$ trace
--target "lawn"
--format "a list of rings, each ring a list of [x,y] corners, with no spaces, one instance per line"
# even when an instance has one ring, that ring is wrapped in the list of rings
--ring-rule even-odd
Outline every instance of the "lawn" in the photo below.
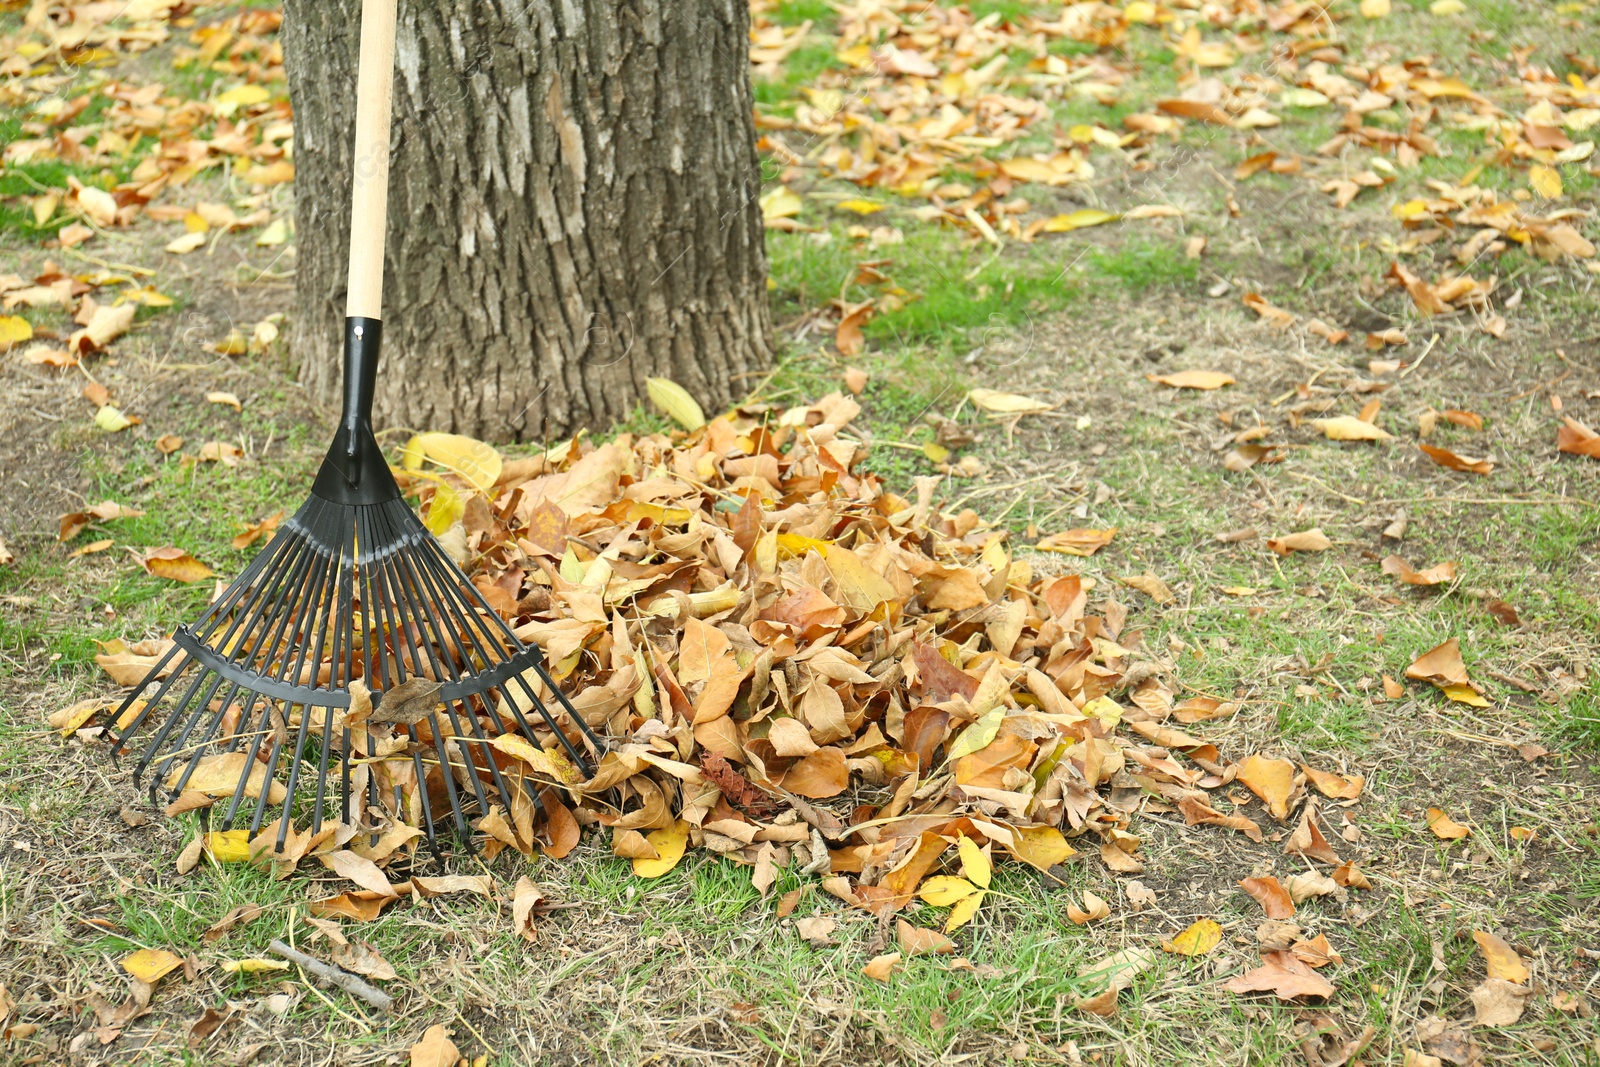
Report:
[[[0,1060],[18,1063],[401,1063],[430,1026],[445,1026],[464,1057],[493,1064],[1474,1064],[1600,1064],[1600,460],[1557,450],[1563,419],[1600,429],[1600,191],[1592,142],[1600,125],[1600,4],[1485,0],[1291,4],[753,3],[752,40],[779,365],[749,400],[786,407],[859,385],[862,466],[907,499],[926,477],[943,512],[973,508],[1037,574],[1093,577],[1095,611],[1120,598],[1135,642],[1183,691],[1238,705],[1233,715],[1194,725],[1230,768],[1256,752],[1364,779],[1356,799],[1318,799],[1330,846],[1368,880],[1300,900],[1292,940],[1326,938],[1331,996],[1226,991],[1285,936],[1239,883],[1333,871],[1285,848],[1294,832],[1232,778],[1217,793],[1263,824],[1265,840],[1201,824],[1137,787],[1140,873],[1109,869],[1096,843],[1048,870],[998,863],[990,896],[947,953],[909,954],[882,980],[863,969],[949,914],[921,900],[885,917],[852,906],[794,863],[762,895],[749,868],[697,848],[661,878],[639,878],[597,827],[565,858],[459,856],[453,871],[491,876],[497,895],[416,896],[369,922],[308,922],[308,904],[348,885],[309,862],[291,879],[208,858],[181,876],[175,860],[204,827],[195,812],[168,819],[95,742],[62,738],[46,716],[115,688],[94,661],[106,642],[159,636],[205,607],[212,588],[155,578],[133,557],[170,543],[233,578],[260,547],[233,538],[301,498],[333,424],[301,395],[276,325],[292,308],[292,185],[269,178],[270,142],[244,173],[202,172],[161,203],[224,207],[235,223],[172,217],[107,226],[55,195],[130,180],[157,142],[116,136],[126,83],[214,102],[241,79],[267,87],[260,128],[287,99],[258,5],[201,5],[156,48],[56,57],[0,81],[0,285],[28,331],[0,355],[0,545],[0,709]],[[390,966],[391,1014],[288,970],[224,967],[265,957],[273,937],[335,960],[364,944]],[[77,327],[44,290],[66,276],[139,307],[125,332],[73,367],[45,359]],[[1406,668],[1452,638],[1475,687],[1453,699]],[[1505,943],[1523,969],[1510,1022],[1474,1002],[1506,967],[1481,942]],[[149,990],[133,985],[120,962],[139,949],[165,949],[189,961]],[[1082,559],[1033,547],[1069,528],[1116,529],[1107,547]],[[58,540],[60,517],[107,499],[142,510]],[[513,928],[512,886],[526,876],[547,899],[528,938]],[[203,30],[226,22],[248,46],[220,78]],[[1221,928],[1216,947],[1193,956],[1161,948],[1202,919]],[[94,132],[82,159],[59,160],[33,142],[75,128]],[[595,435],[671,432],[663,413],[646,408]],[[1104,961],[1138,960],[1106,1013]],[[25,7],[0,4],[0,44],[23,39]],[[1227,376],[1218,388],[1179,388],[1153,380],[1188,371]],[[1442,581],[1407,584],[1387,558],[1420,570],[1452,564]],[[994,411],[983,389],[1036,401],[1025,413]],[[1278,552],[1268,543],[1317,529],[1325,545]],[[389,877],[443,873],[424,852]],[[143,420],[108,433],[105,407]],[[191,231],[206,243],[183,254],[163,250]],[[1078,922],[1090,893],[1108,914]]]

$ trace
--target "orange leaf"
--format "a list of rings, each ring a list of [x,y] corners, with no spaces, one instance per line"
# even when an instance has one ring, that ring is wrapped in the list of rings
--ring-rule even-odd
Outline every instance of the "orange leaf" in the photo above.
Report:
[[[1262,905],[1268,918],[1276,920],[1285,920],[1294,917],[1296,908],[1288,892],[1278,880],[1272,876],[1246,878],[1239,883],[1245,891]]]

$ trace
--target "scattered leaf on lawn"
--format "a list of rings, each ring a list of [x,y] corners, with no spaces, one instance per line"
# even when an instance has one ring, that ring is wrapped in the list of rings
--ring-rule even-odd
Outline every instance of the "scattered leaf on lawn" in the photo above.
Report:
[[[900,964],[902,957],[901,952],[893,952],[879,955],[873,958],[867,965],[863,967],[861,973],[867,977],[879,982],[887,982],[894,969]]]
[[[164,976],[174,970],[183,966],[184,959],[166,950],[156,949],[141,949],[130,954],[122,959],[121,965],[130,975],[150,985],[154,985]]]
[[[1570,417],[1566,417],[1557,434],[1557,444],[1559,452],[1600,459],[1600,435],[1584,424]]]
[[[1102,898],[1087,890],[1082,893],[1084,907],[1080,909],[1074,902],[1067,905],[1067,915],[1070,921],[1078,925],[1085,925],[1091,922],[1106,918],[1111,914],[1110,905]]]
[[[1190,957],[1202,956],[1212,951],[1220,942],[1223,928],[1213,919],[1200,919],[1171,940],[1163,942],[1162,947],[1167,952]]]
[[[1108,212],[1103,210],[1087,208],[1053,216],[1044,225],[1043,232],[1050,233],[1070,232],[1079,229],[1101,225],[1122,219],[1120,214]]]
[[[1344,415],[1335,417],[1310,420],[1311,424],[1323,433],[1328,439],[1338,441],[1374,441],[1391,439],[1392,435],[1373,423],[1365,421],[1355,416]]]
[[[1532,991],[1505,979],[1490,977],[1474,989],[1470,995],[1474,1010],[1474,1021],[1476,1025],[1489,1027],[1510,1026],[1520,1020]]]
[[[493,446],[466,436],[440,432],[429,432],[416,435],[406,444],[401,464],[408,470],[419,469],[424,458],[464,478],[472,487],[482,491],[491,489],[499,478],[503,467],[502,457]]]
[[[1273,816],[1281,821],[1287,818],[1290,795],[1293,787],[1294,766],[1288,759],[1271,759],[1255,753],[1238,764],[1235,777],[1264,802]]]
[[[897,944],[902,954],[907,958],[927,954],[954,954],[956,944],[946,935],[937,931],[914,926],[903,919],[896,919],[896,934]]]
[[[1224,987],[1234,993],[1270,992],[1282,1000],[1294,1000],[1304,997],[1331,997],[1335,991],[1333,984],[1297,958],[1291,951],[1263,952],[1263,965],[1228,980]]]
[[[1476,459],[1458,454],[1450,450],[1422,443],[1417,447],[1438,465],[1454,471],[1484,475],[1490,474],[1494,468],[1494,461],[1487,459]]]
[[[1520,955],[1508,942],[1491,932],[1474,930],[1472,936],[1485,960],[1488,977],[1516,983],[1525,983],[1531,975]]]
[[[149,573],[157,577],[185,583],[191,583],[215,576],[215,572],[183,549],[170,546],[148,550],[140,559],[141,566]]]
[[[206,394],[207,401],[211,403],[230,407],[237,412],[242,412],[242,403],[234,393],[222,391],[211,391]]]
[[[1416,680],[1431,682],[1441,688],[1453,685],[1464,685],[1469,681],[1462,657],[1458,639],[1451,638],[1416,658],[1404,672],[1405,677]]]
[[[245,958],[237,960],[226,960],[221,963],[221,967],[225,972],[235,974],[253,974],[288,970],[291,965],[289,961],[260,958]]]
[[[1452,561],[1447,561],[1421,571],[1414,570],[1405,560],[1392,554],[1382,560],[1381,567],[1382,571],[1395,577],[1405,584],[1424,586],[1433,586],[1454,580],[1457,572],[1457,565]]]
[[[1320,770],[1303,763],[1301,767],[1309,782],[1320,792],[1331,799],[1354,799],[1360,796],[1364,786],[1365,779],[1361,776],[1348,776],[1334,772]]]
[[[1269,548],[1278,555],[1285,556],[1292,552],[1322,552],[1332,547],[1332,543],[1318,527],[1294,533],[1281,538],[1269,539],[1267,543]]]
[[[438,1024],[428,1028],[419,1040],[410,1050],[410,1067],[456,1067],[463,1055],[450,1039],[450,1033],[443,1024]]]
[[[1037,550],[1050,551],[1079,556],[1090,556],[1110,543],[1117,532],[1117,527],[1102,529],[1078,528],[1047,536],[1034,545]]]
[[[1296,911],[1295,905],[1288,892],[1275,876],[1264,876],[1245,879],[1239,883],[1244,890],[1262,905],[1268,918],[1276,920],[1286,920],[1292,918]]]
[[[1161,375],[1147,375],[1148,380],[1174,388],[1204,390],[1212,390],[1236,383],[1234,377],[1222,372],[1198,370],[1190,370]]]
[[[988,389],[981,388],[970,390],[967,396],[974,406],[988,413],[1002,416],[1036,414],[1053,410],[1055,406],[1029,397]]]
[[[1428,808],[1425,814],[1426,821],[1429,829],[1438,837],[1445,840],[1454,840],[1467,837],[1471,832],[1470,827],[1458,823],[1449,817],[1441,808]]]

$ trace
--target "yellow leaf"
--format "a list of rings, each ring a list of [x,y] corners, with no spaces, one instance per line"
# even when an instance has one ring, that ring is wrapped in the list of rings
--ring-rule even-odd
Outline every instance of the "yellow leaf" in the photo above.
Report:
[[[840,210],[849,211],[863,216],[872,214],[884,210],[884,205],[866,199],[850,199],[841,202],[835,206]]]
[[[968,398],[975,406],[987,412],[1004,415],[1017,414],[1034,414],[1052,410],[1055,406],[1031,398],[1010,393],[987,389],[973,389],[968,394]]]
[[[225,831],[211,831],[206,836],[206,848],[217,861],[223,863],[240,863],[250,860],[249,835],[248,829],[234,829]]]
[[[1097,209],[1081,209],[1070,213],[1057,215],[1048,220],[1044,227],[1044,232],[1051,233],[1070,232],[1078,229],[1096,226],[1119,220],[1122,215]]]
[[[1450,684],[1441,687],[1441,691],[1452,701],[1478,707],[1488,707],[1492,704],[1480,694],[1470,684]]]
[[[950,911],[944,930],[947,934],[953,932],[970,921],[976,914],[983,899],[987,894],[983,891],[979,891],[957,902]]]
[[[1374,424],[1350,415],[1345,415],[1330,418],[1310,420],[1312,424],[1329,439],[1339,441],[1371,441],[1391,439],[1393,436]]]
[[[186,213],[182,220],[188,233],[206,233],[210,228],[211,224],[204,216],[197,212],[191,210]]]
[[[1049,826],[1015,828],[1012,852],[1019,859],[1040,870],[1044,870],[1069,858],[1077,852],[1067,842],[1059,829]]]
[[[221,967],[225,972],[236,974],[248,974],[283,971],[289,969],[290,963],[285,960],[271,960],[260,958],[248,958],[239,960],[222,961]]]
[[[947,758],[951,762],[981,750],[989,745],[996,737],[1006,710],[1004,704],[991,709],[965,730],[948,749]]]
[[[494,738],[490,743],[497,749],[531,765],[536,772],[545,774],[563,784],[575,784],[582,778],[578,771],[564,755],[551,753],[535,746],[522,737],[512,733],[503,733]]]
[[[821,554],[825,553],[830,542],[805,535],[782,533],[776,535],[776,546],[782,558],[791,558],[802,557],[812,550],[816,550]]]
[[[769,222],[782,218],[793,217],[799,214],[802,206],[800,197],[782,185],[763,195],[759,200],[764,221]]]
[[[940,907],[950,906],[980,891],[978,888],[963,878],[952,876],[939,875],[930,877],[923,882],[918,895],[926,903]]]
[[[221,94],[216,98],[215,103],[231,109],[243,106],[250,106],[267,102],[270,98],[270,94],[266,88],[259,85],[247,84],[236,87]]]
[[[957,845],[962,872],[969,881],[983,889],[989,889],[992,876],[992,865],[989,858],[972,839],[963,835],[958,838]]]
[[[437,537],[442,536],[458,521],[463,517],[465,509],[465,501],[450,485],[441,481],[436,485],[425,522],[426,527]]]
[[[16,343],[33,339],[33,330],[31,324],[25,319],[20,316],[0,316],[0,352]]]
[[[1369,20],[1388,17],[1391,12],[1391,0],[1361,0],[1360,11],[1363,16]]]
[[[1474,930],[1473,937],[1485,959],[1488,977],[1519,984],[1526,982],[1530,976],[1530,972],[1515,949],[1503,939],[1489,932]]]
[[[119,432],[134,424],[120,409],[110,405],[105,405],[99,408],[94,418],[95,425],[102,430],[109,433]]]
[[[406,447],[408,452],[415,447],[428,460],[459,475],[475,488],[484,491],[490,489],[499,478],[502,467],[502,458],[493,446],[466,436],[439,432],[428,432],[414,436]]]
[[[1236,778],[1266,803],[1271,814],[1280,821],[1288,816],[1288,803],[1293,785],[1294,765],[1286,759],[1270,759],[1257,754],[1253,754],[1238,764]]]
[[[705,426],[706,420],[702,409],[692,395],[680,385],[667,378],[651,377],[646,379],[647,391],[652,402],[679,425],[692,432]]]
[[[1188,370],[1165,375],[1147,375],[1150,381],[1176,388],[1185,388],[1201,390],[1212,390],[1236,383],[1234,377],[1222,372],[1198,370]]]
[[[235,393],[221,391],[211,391],[206,394],[207,402],[231,407],[237,412],[242,412],[242,403]]]
[[[255,239],[254,244],[259,247],[277,246],[285,243],[288,238],[288,227],[285,219],[279,218],[266,227]]]
[[[934,441],[924,443],[922,450],[923,454],[933,463],[943,463],[949,460],[952,454],[950,449]]]
[[[1170,941],[1164,941],[1162,947],[1166,952],[1192,957],[1203,955],[1213,950],[1220,942],[1222,930],[1218,923],[1210,919],[1200,919]]]
[[[1429,9],[1431,13],[1437,16],[1445,16],[1461,14],[1467,10],[1463,0],[1434,0]]]
[[[207,240],[207,235],[203,232],[191,232],[168,243],[165,247],[166,252],[182,255],[192,252],[203,246]]]
[[[1545,199],[1557,199],[1563,195],[1563,183],[1560,173],[1553,166],[1537,165],[1530,168],[1529,175],[1529,185],[1532,190]]]
[[[656,849],[658,859],[634,859],[632,863],[635,875],[644,878],[659,878],[673,869],[684,854],[689,834],[689,823],[680,819],[671,826],[655,830],[646,835],[646,840]]]
[[[121,961],[122,967],[131,975],[148,984],[153,985],[162,977],[183,965],[183,958],[165,950],[155,949],[141,949],[130,954]]]

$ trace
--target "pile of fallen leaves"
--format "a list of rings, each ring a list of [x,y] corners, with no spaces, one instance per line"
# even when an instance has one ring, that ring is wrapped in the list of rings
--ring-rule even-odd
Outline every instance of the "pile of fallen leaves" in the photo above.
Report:
[[[974,917],[988,892],[991,863],[1007,855],[1046,872],[1083,850],[1120,875],[1143,871],[1137,819],[1152,811],[1264,840],[1257,802],[1291,853],[1335,867],[1308,892],[1363,885],[1366,879],[1328,845],[1312,790],[1341,805],[1359,797],[1363,780],[1254,752],[1228,755],[1185,729],[1237,711],[1225,698],[1175,689],[1169,663],[1148,653],[1118,587],[1163,603],[1173,595],[1155,575],[1129,575],[1113,585],[1041,565],[1060,556],[1011,550],[1009,533],[968,510],[948,515],[934,503],[940,478],[918,478],[913,499],[897,495],[859,467],[868,446],[850,430],[860,405],[844,392],[792,408],[752,404],[706,422],[681,388],[657,380],[655,395],[689,429],[595,443],[581,436],[534,457],[506,459],[484,444],[448,434],[421,434],[404,450],[401,475],[421,496],[425,521],[465,566],[485,600],[527,641],[537,643],[579,714],[611,743],[591,777],[583,778],[548,731],[537,748],[516,734],[509,708],[481,709],[502,773],[541,783],[544,814],[489,808],[477,821],[490,857],[505,848],[565,857],[590,825],[645,878],[664,875],[694,846],[751,866],[764,896],[785,867],[820,876],[828,893],[882,916],[920,899],[951,908],[947,932]],[[407,859],[422,831],[372,809],[361,826],[290,827],[284,851],[274,851],[279,824],[197,838],[179,866],[192,867],[206,848],[217,859],[271,863],[281,877],[311,855],[362,888],[312,905],[313,914],[370,919],[403,894],[441,887],[392,885],[383,869]],[[241,768],[194,776],[177,806],[185,811],[233,794]],[[1087,557],[1112,541],[1115,529],[1058,531],[1034,547]],[[112,650],[101,661],[121,682],[137,681],[150,649]],[[1466,686],[1458,654],[1413,677]],[[71,733],[87,719],[78,705],[51,721]],[[962,876],[937,874],[948,853],[958,857]],[[281,790],[252,774],[250,795]],[[411,767],[409,754],[386,750],[382,757]],[[435,762],[424,785],[444,788]],[[1103,916],[1091,899],[1084,920]]]

